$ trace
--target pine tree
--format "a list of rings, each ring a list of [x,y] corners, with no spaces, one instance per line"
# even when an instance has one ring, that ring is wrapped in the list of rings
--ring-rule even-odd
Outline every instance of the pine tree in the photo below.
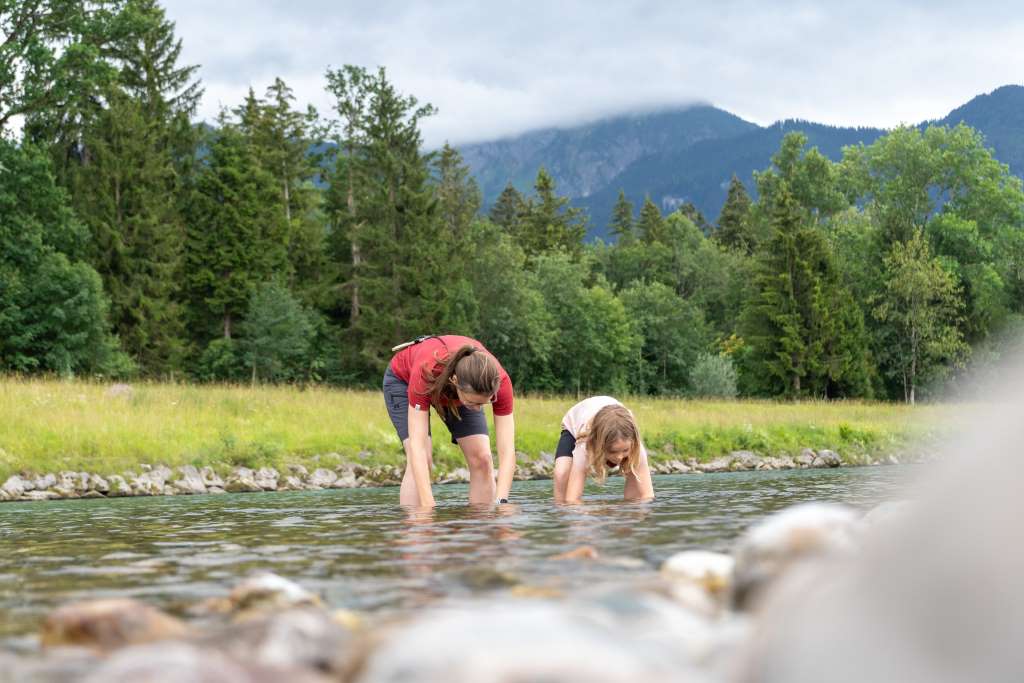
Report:
[[[328,210],[332,218],[332,227],[330,245],[335,269],[333,290],[348,294],[347,315],[349,324],[354,326],[360,315],[362,307],[359,279],[355,276],[362,264],[361,242],[355,237],[355,231],[359,228],[357,191],[360,186],[368,138],[367,112],[374,83],[381,74],[375,75],[360,66],[346,65],[339,69],[327,72],[328,92],[336,98],[334,108],[340,118],[340,129],[335,132],[338,151],[330,181]],[[340,312],[346,308],[340,302],[333,307]]]
[[[194,78],[196,66],[178,66],[182,42],[174,37],[174,27],[155,0],[129,0],[119,18],[122,33],[109,45],[109,57],[119,65],[118,80],[106,93],[106,107],[89,122],[82,133],[80,159],[67,167],[65,175],[77,214],[86,222],[93,234],[91,259],[111,297],[111,319],[122,344],[144,372],[158,374],[174,371],[180,361],[184,343],[184,323],[179,300],[179,286],[184,244],[184,222],[182,214],[183,176],[197,143],[189,122],[202,92]]]
[[[448,304],[445,293],[458,283],[452,282],[434,190],[430,182],[429,158],[421,153],[420,119],[435,113],[431,105],[420,105],[415,97],[400,94],[381,69],[365,82],[367,97],[361,116],[362,126],[355,132],[360,142],[353,159],[345,159],[352,183],[353,213],[346,234],[359,258],[350,271],[349,286],[360,294],[360,312],[349,327],[349,346],[359,350],[359,358],[350,359],[353,371],[367,377],[376,373],[387,359],[391,346],[403,340],[439,328],[446,319]]]
[[[667,240],[667,236],[663,218],[660,210],[654,202],[646,195],[644,202],[641,208],[640,214],[637,224],[637,228],[642,240],[647,244],[664,244]]]
[[[699,209],[690,201],[686,201],[682,205],[678,207],[677,211],[691,221],[705,236],[709,236],[713,232],[713,227],[707,220]]]
[[[510,234],[516,234],[519,229],[519,224],[527,210],[527,203],[524,197],[510,182],[505,187],[490,210],[489,217],[492,222],[501,227]]]
[[[471,223],[480,209],[482,198],[478,185],[465,164],[459,151],[446,143],[434,161],[434,170],[440,217],[446,235],[457,241],[466,238]]]
[[[821,231],[807,222],[806,214],[783,182],[776,188],[771,207],[773,236],[762,246],[751,298],[745,305],[741,327],[751,351],[745,360],[756,390],[762,393],[791,396],[864,396],[870,393],[870,363],[862,313],[849,292],[840,283],[828,245]]]
[[[800,237],[802,213],[792,196],[784,188],[776,195],[772,210],[773,236],[765,246],[755,282],[754,295],[744,312],[745,338],[753,351],[748,359],[760,390],[772,394],[799,396],[806,394],[809,379],[817,372],[821,340],[812,337],[812,327],[821,303],[816,281],[806,254],[801,251]]]
[[[326,234],[325,217],[320,210],[321,196],[314,183],[319,172],[316,156],[310,153],[318,127],[316,111],[309,107],[304,113],[293,108],[295,98],[291,89],[282,79],[276,78],[268,88],[264,98],[257,98],[251,88],[242,105],[235,110],[240,130],[248,136],[261,167],[274,177],[279,190],[279,204],[288,228],[289,270],[285,277],[294,290],[305,291],[316,286],[323,267],[322,262]]]
[[[230,340],[236,323],[246,310],[255,285],[287,270],[287,227],[279,202],[280,193],[273,176],[261,168],[254,151],[244,135],[222,117],[220,126],[209,146],[209,154],[197,177],[190,205],[187,250],[187,288],[197,343],[203,344],[218,335]]]
[[[518,228],[513,234],[529,257],[551,250],[563,249],[570,254],[578,254],[582,248],[582,241],[586,231],[586,221],[581,209],[570,207],[568,198],[559,196],[556,192],[554,180],[542,166],[538,172],[534,186],[535,196],[528,204],[528,210],[523,220],[519,222]]]
[[[622,246],[627,246],[635,242],[633,204],[627,200],[623,190],[620,190],[616,203],[613,209],[612,218],[609,227],[609,234],[613,235],[617,238],[617,243]]]
[[[751,209],[752,203],[744,185],[734,173],[731,179],[726,200],[724,204],[719,218],[718,227],[711,235],[715,240],[728,248],[742,251],[748,254],[752,253],[756,245],[751,223]]]

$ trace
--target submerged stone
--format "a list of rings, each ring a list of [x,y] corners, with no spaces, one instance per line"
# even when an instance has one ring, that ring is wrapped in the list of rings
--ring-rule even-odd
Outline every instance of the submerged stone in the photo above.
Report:
[[[40,633],[41,644],[47,647],[68,645],[89,647],[100,650],[110,650],[134,643],[141,643],[183,636],[187,631],[185,624],[179,620],[136,600],[119,598],[74,603],[59,608],[49,614],[44,621]]]

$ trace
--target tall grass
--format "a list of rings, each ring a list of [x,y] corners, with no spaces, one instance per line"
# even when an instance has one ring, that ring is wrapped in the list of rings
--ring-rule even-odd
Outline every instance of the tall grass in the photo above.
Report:
[[[222,470],[235,465],[284,467],[289,464],[331,465],[346,461],[375,465],[402,463],[405,456],[389,421],[379,392],[320,388],[223,386],[140,383],[120,395],[108,385],[77,381],[4,378],[0,380],[0,478],[15,472],[49,472],[68,469],[107,473],[130,470],[143,463],[211,465]],[[865,402],[815,402],[783,403],[752,401],[714,402],[643,398],[623,399],[636,414],[648,446],[660,456],[707,459],[732,450],[747,449],[765,454],[796,453],[802,448],[832,448],[847,456],[895,452],[947,425],[956,412],[952,406],[915,407]],[[516,399],[516,448],[531,455],[554,450],[562,414],[576,399],[565,397],[526,397]],[[456,446],[449,443],[447,429],[434,417],[435,461],[443,470],[465,464]]]

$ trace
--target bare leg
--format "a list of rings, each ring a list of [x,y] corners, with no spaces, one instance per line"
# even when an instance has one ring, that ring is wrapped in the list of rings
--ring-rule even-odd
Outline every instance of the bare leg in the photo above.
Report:
[[[412,468],[408,465],[410,439],[406,438],[403,442],[403,446],[407,457],[407,461],[400,489],[400,505],[418,507],[420,502],[412,472]],[[428,467],[433,468],[432,449],[432,441],[428,436],[427,440],[426,451],[428,454]]]
[[[493,503],[496,495],[496,488],[489,436],[477,434],[460,438],[457,441],[464,454],[470,474],[469,499],[470,504],[479,504]]]
[[[553,486],[554,502],[559,503],[564,503],[573,457],[559,457],[554,460],[553,481]]]

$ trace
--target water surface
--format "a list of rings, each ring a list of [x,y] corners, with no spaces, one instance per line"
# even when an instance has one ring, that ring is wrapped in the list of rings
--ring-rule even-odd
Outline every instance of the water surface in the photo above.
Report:
[[[653,574],[662,560],[678,550],[697,548],[727,551],[745,527],[772,512],[803,501],[839,501],[865,509],[897,494],[906,476],[905,468],[855,468],[845,469],[655,476],[656,502],[640,504],[621,502],[622,479],[612,479],[604,489],[588,489],[588,504],[561,508],[551,504],[550,481],[516,482],[513,504],[479,509],[466,505],[466,486],[436,486],[437,509],[430,515],[412,515],[397,506],[397,488],[251,494],[60,501],[0,504],[0,638],[35,631],[43,615],[58,604],[82,598],[134,597],[177,613],[207,597],[224,595],[242,578],[257,570],[274,571],[320,594],[329,606],[384,613],[407,610],[437,599],[465,595],[502,584],[498,571],[529,586],[570,590],[603,581]],[[605,560],[599,562],[555,561],[552,556],[583,544],[595,546]]]

